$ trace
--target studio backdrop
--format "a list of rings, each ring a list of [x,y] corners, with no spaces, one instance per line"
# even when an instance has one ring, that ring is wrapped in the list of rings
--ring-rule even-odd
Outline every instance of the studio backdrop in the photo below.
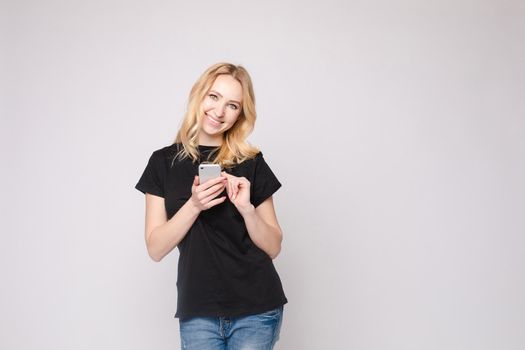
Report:
[[[525,8],[519,0],[371,1],[105,1],[4,0],[0,6],[1,32],[0,40],[2,229],[0,308],[0,349],[178,349],[180,345],[176,307],[177,248],[158,264],[148,257],[144,237],[145,197],[134,188],[153,150],[172,144],[185,111],[190,88],[205,68],[219,61],[240,64],[250,72],[254,83],[258,120],[249,141],[262,149],[266,160],[283,186],[274,194],[274,204],[283,232],[282,251],[274,261],[287,297],[278,349],[435,350],[519,350],[525,348]]]

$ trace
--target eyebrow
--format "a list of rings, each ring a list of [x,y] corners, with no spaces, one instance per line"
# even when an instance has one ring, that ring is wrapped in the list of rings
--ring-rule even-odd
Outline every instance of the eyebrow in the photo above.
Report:
[[[222,97],[224,96],[218,92],[214,90],[210,90],[210,92],[213,92],[217,94]],[[235,102],[239,104],[239,105],[242,104],[238,101],[234,100],[230,100],[231,102]]]

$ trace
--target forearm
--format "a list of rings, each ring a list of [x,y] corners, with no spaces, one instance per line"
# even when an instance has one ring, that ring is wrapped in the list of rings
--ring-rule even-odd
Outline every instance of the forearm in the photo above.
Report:
[[[264,251],[273,259],[278,255],[281,249],[282,235],[281,230],[277,227],[272,226],[265,222],[257,213],[253,205],[250,205],[250,207],[241,211],[240,212],[243,217],[250,237],[254,244]]]
[[[189,199],[177,212],[173,217],[164,224],[155,228],[148,237],[147,244],[148,253],[153,260],[158,262],[181,242],[199,215],[200,210],[193,205]]]

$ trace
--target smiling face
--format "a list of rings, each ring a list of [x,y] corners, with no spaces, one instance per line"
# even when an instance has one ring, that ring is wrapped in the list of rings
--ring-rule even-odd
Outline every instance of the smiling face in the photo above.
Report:
[[[241,113],[242,103],[242,87],[239,81],[227,74],[220,74],[216,79],[202,102],[204,114],[199,135],[199,144],[217,146],[222,144],[223,136],[224,132],[231,128],[235,123]]]

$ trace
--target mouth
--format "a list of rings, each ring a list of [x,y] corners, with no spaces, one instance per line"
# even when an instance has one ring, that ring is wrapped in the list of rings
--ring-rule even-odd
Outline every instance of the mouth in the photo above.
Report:
[[[224,123],[214,118],[207,114],[205,115],[209,118],[208,119],[212,124],[217,125],[222,125],[220,124]]]

